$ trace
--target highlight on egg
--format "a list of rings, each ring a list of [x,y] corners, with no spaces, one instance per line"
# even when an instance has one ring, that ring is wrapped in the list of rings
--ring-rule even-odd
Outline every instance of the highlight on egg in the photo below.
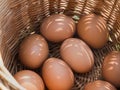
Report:
[[[20,85],[24,87],[26,90],[45,90],[45,86],[43,81],[41,77],[36,73],[34,71],[28,70],[24,70],[17,72],[14,76],[14,77]]]
[[[82,17],[81,18],[78,22],[77,27],[77,32],[79,37],[83,40],[89,45],[94,48],[101,48],[105,46],[109,38],[109,31],[108,31],[106,22],[102,16],[91,13],[91,14],[86,15]]]
[[[21,62],[26,66],[32,69],[35,69],[41,66],[44,61],[45,61],[48,56],[49,52],[49,50],[47,42],[41,35],[37,34],[33,34],[28,36],[21,42],[19,50],[19,57]]]
[[[117,87],[120,87],[120,77],[119,79],[120,75],[120,51],[112,51],[106,55],[103,62],[102,71],[102,75],[105,80],[111,83]]]
[[[74,75],[72,71],[68,65],[62,60],[57,58],[50,58],[48,59],[47,59],[43,65],[42,70],[42,76],[44,81],[46,85],[49,90],[71,90],[72,86],[73,88],[74,82]]]
[[[83,41],[77,38],[68,38],[70,39],[66,39],[62,44],[60,48],[60,54],[62,58],[75,72],[80,73],[85,73],[90,71],[94,65],[94,56],[92,51],[87,44]]]
[[[106,81],[100,80],[95,80],[97,81],[90,82],[85,85],[84,90],[117,90],[113,85]]]
[[[40,31],[43,36],[48,40],[52,42],[60,42],[64,40],[73,36],[75,32],[76,26],[75,28],[75,23],[73,19],[63,14],[54,14],[50,16],[46,18],[45,18],[40,28]]]

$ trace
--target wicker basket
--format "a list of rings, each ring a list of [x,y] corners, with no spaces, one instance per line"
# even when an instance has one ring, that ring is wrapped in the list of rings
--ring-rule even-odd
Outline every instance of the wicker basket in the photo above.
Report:
[[[102,15],[107,22],[108,28],[110,35],[109,40],[106,46],[105,46],[101,49],[92,49],[93,52],[95,56],[95,64],[93,70],[90,72],[83,74],[74,73],[75,75],[75,84],[73,88],[75,90],[83,90],[85,83],[93,81],[98,79],[102,79],[101,70],[101,68],[104,56],[108,53],[113,50],[120,50],[120,0],[0,0],[0,79],[0,90],[24,90],[15,80],[12,76],[13,75],[18,71],[28,68],[25,67],[19,62],[18,57],[18,47],[23,38],[30,34],[31,33],[39,33],[39,29],[40,25],[44,18],[52,14],[57,13],[63,13],[71,17],[77,22],[82,15],[91,13],[91,12]],[[59,51],[60,44],[59,43],[53,44],[49,42],[50,52],[49,57],[56,57],[60,58]],[[36,72],[40,72],[39,70],[35,70]]]

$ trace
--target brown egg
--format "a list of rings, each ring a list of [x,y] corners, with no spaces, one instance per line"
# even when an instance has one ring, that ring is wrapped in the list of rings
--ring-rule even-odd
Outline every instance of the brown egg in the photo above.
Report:
[[[85,86],[84,90],[117,90],[115,87],[108,82],[100,80],[96,80],[98,81],[91,82],[85,85]]]
[[[20,85],[22,86],[27,90],[45,90],[45,88],[42,78],[36,73],[32,71],[28,70],[24,70],[17,72],[14,76],[14,77],[18,82],[18,83],[22,84]]]
[[[111,83],[117,87],[120,87],[120,77],[119,79],[120,73],[120,51],[113,51],[109,53],[105,58],[103,63],[102,74],[105,80]]]
[[[52,15],[46,18],[43,22],[41,26],[40,31],[45,38],[50,41],[55,42],[60,42],[66,39],[67,38],[72,37],[75,32],[75,22],[72,20],[73,19],[63,14],[55,14],[53,15]]]
[[[49,90],[71,90],[72,87],[74,83],[74,76],[72,71],[66,63],[60,59],[56,58],[50,58],[46,61],[45,62],[42,69],[42,75],[46,85],[47,86]]]
[[[30,35],[23,40],[20,46],[19,52],[19,56],[22,63],[26,66],[32,69],[40,67],[44,60],[47,58],[49,50],[48,47],[48,45],[45,39],[40,35],[36,34],[31,34],[33,35]]]
[[[93,54],[91,50],[86,43],[85,44],[82,40],[75,38],[68,38],[70,39],[66,39],[63,43],[60,49],[60,52],[61,56],[70,67],[75,71],[79,73],[85,73],[91,70],[94,64],[94,59]]]
[[[103,19],[104,18],[98,15],[92,14],[88,14],[90,15],[86,15],[82,17],[79,21],[77,26],[77,30],[79,37],[83,39],[87,44],[94,48],[101,48],[107,43],[109,34],[106,23],[107,22]]]

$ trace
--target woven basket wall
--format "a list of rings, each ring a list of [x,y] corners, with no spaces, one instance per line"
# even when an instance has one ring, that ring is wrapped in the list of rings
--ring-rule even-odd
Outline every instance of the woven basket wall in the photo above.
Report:
[[[19,45],[24,37],[25,37],[31,33],[39,33],[39,28],[44,18],[52,14],[57,13],[63,13],[73,18],[76,22],[80,19],[82,15],[91,13],[91,12],[102,15],[107,22],[108,28],[110,35],[109,40],[106,46],[105,46],[101,49],[92,49],[93,52],[95,57],[95,63],[94,67],[92,71],[84,74],[80,74],[74,73],[75,75],[75,84],[73,88],[75,90],[83,90],[84,84],[98,79],[102,79],[101,70],[101,68],[104,56],[108,53],[113,50],[120,50],[120,0],[0,0],[0,52],[2,57],[4,64],[11,74],[13,76],[16,72],[27,68],[25,67],[19,62],[18,57],[18,49]],[[0,83],[0,89],[1,87],[6,88],[8,88],[8,90],[19,90],[19,87],[13,85],[8,81],[1,75],[2,73],[6,75],[6,77],[10,77],[8,73],[4,73],[6,72],[0,68],[0,78],[1,76]],[[53,44],[49,42],[50,52],[49,57],[56,57],[60,58],[59,51],[60,44],[56,43],[57,44]],[[39,70],[35,70],[36,72],[40,72]],[[1,67],[4,65],[0,66]]]

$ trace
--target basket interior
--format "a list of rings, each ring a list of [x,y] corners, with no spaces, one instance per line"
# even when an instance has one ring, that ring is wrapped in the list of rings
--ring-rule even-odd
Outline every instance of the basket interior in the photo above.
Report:
[[[95,49],[91,48],[94,54],[95,62],[95,64],[93,68],[90,72],[83,74],[79,74],[74,72],[75,76],[75,84],[73,88],[75,90],[83,90],[85,83],[93,81],[98,79],[102,79],[101,70],[101,68],[104,56],[108,53],[113,50],[120,50],[120,0],[5,0],[3,5],[1,1],[2,8],[1,17],[1,33],[2,33],[0,37],[1,39],[1,47],[2,56],[5,65],[11,73],[11,74],[15,74],[16,72],[27,68],[21,64],[18,58],[18,51],[19,45],[24,38],[28,35],[32,33],[40,33],[39,28],[44,18],[49,16],[55,13],[63,13],[70,17],[71,17],[77,22],[81,17],[82,16],[86,14],[93,13],[99,14],[103,16],[107,23],[110,35],[108,43],[102,48],[100,49]],[[59,52],[59,50],[61,43],[54,43],[48,42],[49,44],[49,48],[50,52],[49,57],[54,57],[61,58]],[[34,70],[40,74],[41,69]],[[77,35],[73,36],[77,38]]]

